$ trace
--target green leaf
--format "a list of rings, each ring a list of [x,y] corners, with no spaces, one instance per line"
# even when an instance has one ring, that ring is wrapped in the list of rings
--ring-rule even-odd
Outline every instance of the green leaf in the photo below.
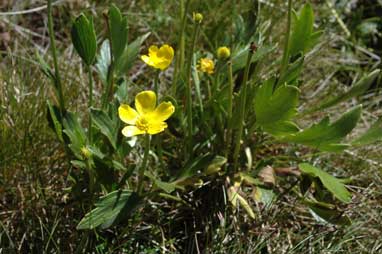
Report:
[[[305,58],[301,57],[298,59],[290,64],[285,72],[280,78],[278,82],[278,84],[287,84],[291,85],[291,84],[295,83],[303,68],[304,59]]]
[[[127,42],[128,32],[127,21],[127,17],[123,17],[120,11],[116,5],[112,4],[109,9],[109,26],[111,45],[113,54],[113,58],[116,63],[121,56],[125,49]]]
[[[269,79],[262,84],[258,89],[255,96],[255,105],[256,123],[264,128],[265,131],[276,136],[297,132],[299,129],[290,119],[294,117],[297,112],[296,107],[298,103],[299,91],[297,87],[284,84],[280,86],[273,92],[275,79]]]
[[[382,140],[382,118],[380,118],[363,134],[359,137],[355,139],[352,143],[354,145],[366,145],[377,141]]]
[[[256,218],[255,214],[252,209],[247,200],[239,194],[239,190],[240,186],[238,183],[235,183],[234,186],[229,187],[227,191],[228,196],[229,200],[233,206],[233,207],[237,208],[238,204],[243,208],[252,219],[254,219]]]
[[[49,100],[47,102],[48,112],[48,116],[47,114],[49,125],[55,132],[58,138],[61,142],[65,142],[64,141],[62,134],[62,131],[61,118],[59,110],[59,108],[55,106],[52,106]]]
[[[101,133],[105,135],[107,137],[114,149],[116,149],[117,138],[118,132],[118,123],[112,121],[108,115],[103,111],[98,109],[92,108],[91,107],[90,111],[94,124],[100,129]]]
[[[288,135],[282,137],[282,140],[301,144],[313,147],[323,151],[327,151],[332,152],[341,151],[348,146],[343,144],[338,144],[347,134],[351,132],[356,125],[360,117],[362,108],[361,106],[357,106],[344,114],[336,121],[331,124],[328,117],[326,117],[317,124],[315,124],[308,128],[296,133]]]
[[[81,125],[77,117],[74,113],[68,112],[66,114],[63,122],[64,130],[63,132],[67,135],[69,139],[71,144],[70,143],[69,147],[78,158],[82,158],[81,151],[82,148],[86,146],[86,135],[85,131]]]
[[[56,80],[54,72],[50,67],[39,53],[36,49],[36,58],[38,62],[42,72],[50,79],[51,79],[53,85],[55,86],[56,84]],[[57,87],[54,88],[57,89]]]
[[[208,175],[215,174],[215,173],[220,171],[222,166],[227,162],[227,158],[223,157],[224,156],[219,156],[217,155],[211,162],[207,167],[205,171],[205,174]]]
[[[348,203],[351,201],[351,194],[350,194],[341,180],[336,178],[322,170],[311,165],[306,163],[302,163],[298,165],[303,174],[304,173],[312,177],[318,177],[321,182],[324,186],[327,189],[337,198],[343,202]]]
[[[93,229],[99,226],[102,228],[107,228],[128,216],[138,207],[140,199],[136,193],[129,190],[117,190],[106,195],[100,198],[100,200],[95,204],[96,208],[86,214],[84,218],[80,222],[77,226],[77,230]]]
[[[308,200],[305,200],[304,203],[308,205],[310,213],[312,214],[317,221],[337,225],[350,225],[351,221],[349,217],[343,214],[343,212],[337,210],[336,207],[330,204],[319,202],[312,201]]]
[[[300,15],[295,17],[292,27],[292,31],[290,39],[289,48],[289,53],[292,58],[299,54],[304,54],[308,48],[312,34],[313,30],[314,17],[313,10],[310,4],[305,4],[300,11]]]
[[[94,62],[96,54],[97,48],[96,34],[95,31],[92,16],[89,20],[84,14],[80,14],[73,23],[71,31],[72,42],[77,52],[85,63],[88,65],[90,65]]]
[[[105,40],[102,44],[101,47],[100,52],[97,58],[96,69],[100,76],[100,78],[104,85],[108,84],[107,83],[108,74],[109,70],[109,67],[111,63],[110,46],[109,40]]]
[[[150,33],[150,32],[147,33],[141,36],[136,39],[126,47],[123,53],[119,59],[118,58],[118,62],[115,67],[116,69],[116,73],[119,77],[125,74],[130,70],[138,56],[140,51],[140,48],[144,41],[149,37]]]
[[[161,180],[156,177],[151,173],[149,171],[145,171],[145,176],[146,176],[152,180],[156,186],[164,191],[169,194],[175,190],[176,186],[176,184],[174,183],[170,183],[161,181]]]
[[[121,80],[122,81],[118,83],[118,87],[115,93],[115,96],[120,104],[128,104],[128,86],[126,80],[122,78]]]
[[[331,98],[327,100],[317,107],[313,108],[313,109],[308,111],[308,112],[312,112],[330,107],[354,97],[362,94],[367,91],[374,81],[378,76],[380,73],[380,69],[377,69],[372,72],[368,74],[360,80],[346,92],[340,95],[333,98]]]
[[[263,203],[266,207],[269,207],[273,202],[275,198],[275,194],[272,189],[268,189],[257,186],[255,186],[253,190],[252,196],[255,201]]]
[[[295,116],[297,112],[296,107],[298,103],[299,89],[293,86],[283,85],[278,88],[273,93],[273,79],[267,81],[262,85],[259,88],[256,94],[255,100],[255,104],[256,120],[258,124],[263,125],[272,124],[279,121],[288,120]]]

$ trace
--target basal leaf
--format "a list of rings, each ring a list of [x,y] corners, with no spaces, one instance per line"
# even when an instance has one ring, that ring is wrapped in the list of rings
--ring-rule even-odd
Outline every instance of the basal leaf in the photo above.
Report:
[[[260,126],[267,132],[273,135],[278,136],[298,132],[299,128],[294,123],[290,121],[297,113],[296,107],[298,103],[299,91],[297,87],[284,84],[280,86],[273,92],[275,79],[269,79],[262,84],[258,89],[255,96],[255,105],[256,123]]]
[[[341,180],[336,178],[322,170],[318,168],[306,163],[301,163],[303,164],[299,164],[299,167],[302,172],[312,177],[316,177],[320,179],[321,182],[324,186],[327,189],[337,198],[343,202],[348,203],[351,201],[351,195],[347,190],[345,186]]]
[[[346,145],[338,143],[348,134],[351,132],[356,125],[360,117],[362,106],[357,106],[344,114],[337,120],[331,124],[328,117],[326,117],[317,124],[315,124],[310,127],[299,132],[282,137],[282,140],[301,144],[313,147],[319,149],[323,151],[338,151],[342,150],[348,146]]]
[[[174,191],[176,187],[176,184],[174,183],[170,183],[161,181],[161,180],[154,176],[151,172],[147,171],[145,172],[145,176],[146,176],[152,180],[156,186],[164,191],[169,194],[170,193]]]
[[[106,195],[100,198],[100,200],[95,204],[96,208],[86,214],[84,218],[80,222],[77,226],[77,230],[89,229],[93,229],[99,226],[106,228],[114,224],[117,220],[121,220],[121,213],[123,217],[125,217],[131,214],[139,204],[140,199],[136,193],[129,190],[123,190],[121,191],[117,190]]]
[[[368,130],[359,137],[355,139],[352,143],[354,145],[366,145],[377,141],[382,140],[382,118],[381,118],[375,122]]]
[[[313,112],[319,110],[325,109],[352,98],[356,96],[360,95],[367,91],[367,90],[378,76],[380,73],[380,69],[376,69],[361,79],[353,86],[346,92],[335,97],[327,100],[317,107],[313,108],[312,110],[308,110],[308,112]]]

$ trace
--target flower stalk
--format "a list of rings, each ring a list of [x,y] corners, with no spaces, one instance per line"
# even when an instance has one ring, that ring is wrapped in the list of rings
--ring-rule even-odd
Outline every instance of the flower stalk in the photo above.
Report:
[[[184,0],[180,0],[180,19],[181,29],[179,35],[178,48],[179,48],[176,60],[176,63],[173,76],[172,88],[172,92],[173,96],[176,96],[178,82],[179,74],[179,72],[182,76],[184,68],[185,50],[185,38],[184,34],[185,34],[187,15],[186,15],[188,11],[190,0],[187,0],[185,5]]]
[[[234,152],[233,157],[233,161],[234,169],[236,169],[238,165],[239,151],[240,153],[241,142],[244,125],[245,112],[247,95],[247,83],[249,74],[249,70],[251,63],[252,55],[253,55],[255,47],[253,43],[250,47],[247,58],[246,67],[245,66],[244,77],[242,83],[241,94],[240,103],[239,114],[239,118],[238,129],[235,142]]]
[[[228,62],[228,83],[229,87],[228,92],[228,102],[227,119],[226,148],[226,152],[225,154],[227,158],[228,154],[228,153],[230,149],[232,137],[232,121],[233,101],[233,86],[234,88],[233,80],[232,61],[232,59],[231,58]]]
[[[90,144],[92,144],[92,117],[90,113],[90,108],[92,107],[93,103],[93,80],[91,66],[89,65],[87,65],[87,69],[89,82],[89,94],[88,109],[89,113],[88,134],[88,139]]]
[[[150,149],[150,136],[149,134],[145,134],[144,137],[144,155],[141,167],[140,168],[138,174],[138,178],[137,191],[138,195],[140,195],[142,194],[143,186],[144,174],[147,167],[148,162],[148,158]]]
[[[51,48],[55,72],[54,77],[54,81],[58,94],[58,98],[60,109],[60,113],[62,118],[63,117],[63,113],[65,109],[65,104],[63,95],[61,79],[60,72],[58,67],[57,52],[55,40],[54,35],[53,19],[52,14],[52,0],[48,0],[47,2],[48,20],[48,28],[50,40]]]
[[[198,35],[200,26],[200,22],[195,22],[194,29],[192,37],[192,41],[190,53],[188,60],[187,67],[187,72],[186,76],[187,80],[186,95],[186,102],[187,124],[187,129],[188,133],[187,142],[187,154],[192,157],[192,142],[193,130],[192,97],[192,83],[191,79],[192,65],[193,56]]]

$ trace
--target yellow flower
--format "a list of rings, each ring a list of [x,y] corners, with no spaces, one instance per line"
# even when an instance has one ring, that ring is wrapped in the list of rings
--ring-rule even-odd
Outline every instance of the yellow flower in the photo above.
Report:
[[[156,134],[162,132],[168,125],[164,122],[174,113],[175,109],[171,102],[163,102],[156,107],[156,94],[152,91],[144,91],[137,94],[135,98],[135,106],[136,110],[125,104],[121,104],[118,110],[120,119],[129,125],[123,128],[122,133],[125,137],[130,137],[142,134]]]
[[[229,48],[224,46],[225,47],[219,47],[217,50],[217,57],[220,59],[226,59],[230,57],[230,50]]]
[[[215,66],[213,60],[208,58],[201,58],[199,61],[198,67],[197,65],[199,71],[204,72],[208,74],[213,74],[214,72],[214,68]]]
[[[166,44],[165,44],[159,48],[158,47],[154,45],[150,46],[148,55],[142,55],[141,58],[145,63],[153,67],[161,70],[165,70],[171,63],[173,59],[174,55],[174,51],[172,47]]]

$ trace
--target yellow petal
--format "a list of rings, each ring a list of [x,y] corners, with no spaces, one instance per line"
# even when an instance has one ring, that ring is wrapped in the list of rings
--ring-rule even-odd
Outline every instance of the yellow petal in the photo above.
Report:
[[[167,128],[167,124],[164,122],[159,122],[161,123],[150,124],[150,125],[147,132],[151,135],[153,135],[159,133],[163,131]]]
[[[152,55],[156,55],[159,50],[157,46],[155,45],[153,45],[149,47],[149,54],[150,58]]]
[[[141,60],[143,61],[148,65],[153,66],[153,62],[151,60],[149,56],[145,55],[141,55]]]
[[[150,122],[154,122],[158,123],[159,122],[163,122],[166,120],[174,113],[175,109],[171,102],[162,102],[161,104],[157,106],[155,110],[151,113],[147,115],[148,121]]]
[[[157,68],[163,71],[164,70],[168,68],[168,67],[171,63],[171,61],[165,60],[163,61],[158,62],[160,61],[158,61],[155,66]]]
[[[174,56],[174,51],[172,47],[166,44],[164,44],[159,50],[157,54],[158,57],[160,58],[164,58],[169,61],[171,62]]]
[[[145,91],[138,93],[135,98],[135,106],[139,114],[142,115],[154,111],[156,104],[156,94],[152,91]]]
[[[135,110],[128,105],[124,104],[121,104],[118,109],[119,116],[122,121],[128,124],[134,125],[139,115],[138,114]]]
[[[142,134],[145,134],[145,131],[139,129],[135,126],[127,126],[122,129],[122,134],[127,137],[130,137]]]

